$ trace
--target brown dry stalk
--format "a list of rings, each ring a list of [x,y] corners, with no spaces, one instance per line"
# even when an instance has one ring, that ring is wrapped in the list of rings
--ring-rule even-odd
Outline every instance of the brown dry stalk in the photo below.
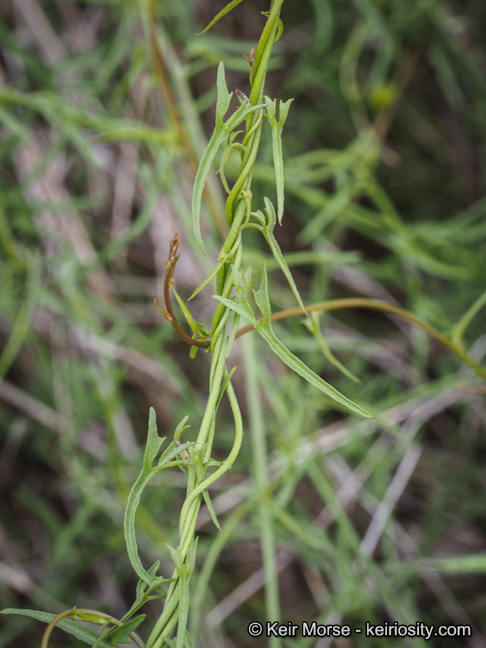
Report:
[[[164,296],[166,311],[158,303],[155,297],[154,302],[155,304],[163,314],[164,318],[171,323],[173,327],[181,338],[190,345],[205,348],[209,347],[210,342],[206,340],[196,340],[187,335],[181,327],[177,320],[172,307],[170,296],[170,288],[173,283],[173,277],[176,264],[180,256],[177,252],[179,244],[179,235],[176,233],[170,243],[169,256],[166,263],[166,271],[164,279]]]

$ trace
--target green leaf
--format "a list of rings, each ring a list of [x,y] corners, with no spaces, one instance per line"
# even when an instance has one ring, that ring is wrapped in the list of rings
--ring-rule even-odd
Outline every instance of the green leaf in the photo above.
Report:
[[[464,555],[436,558],[418,558],[399,562],[392,560],[385,564],[385,571],[394,574],[428,574],[439,573],[445,575],[458,575],[463,577],[467,575],[479,576],[486,575],[486,553],[478,553],[480,554]]]
[[[361,381],[355,376],[333,355],[326,342],[321,332],[319,325],[319,321],[320,313],[314,312],[310,314],[310,318],[306,318],[302,322],[316,339],[325,358],[334,366],[345,375],[356,383],[361,384]]]
[[[202,197],[207,176],[209,174],[214,157],[226,138],[226,132],[223,125],[216,123],[215,129],[201,160],[199,165],[194,184],[192,202],[192,207],[193,227],[196,239],[203,253],[205,253],[205,251],[200,230],[200,212]]]
[[[92,646],[99,638],[99,635],[94,631],[82,625],[68,619],[62,619],[56,626],[72,635],[81,641]],[[48,624],[59,615],[32,610],[16,609],[7,608],[1,611],[0,614],[14,614],[31,618],[42,622]],[[110,648],[110,644],[105,642],[99,644],[100,648]]]
[[[274,257],[287,280],[292,291],[299,305],[305,313],[305,307],[286,261],[275,237],[273,231],[276,224],[276,217],[275,210],[271,201],[265,197],[264,200],[265,204],[265,208],[268,218],[267,224],[263,226],[262,231],[268,243]],[[253,213],[254,216],[258,216],[259,219],[262,212],[256,213],[258,214]]]
[[[127,644],[132,642],[130,635],[145,619],[147,615],[143,614],[128,621],[121,626],[116,626],[112,628],[101,637],[99,639],[93,646],[93,648],[97,648],[102,645],[102,641],[108,641],[110,646],[115,646],[118,644]]]
[[[229,93],[226,83],[224,65],[222,60],[218,66],[217,75],[217,91],[216,114],[216,122],[223,123],[223,118],[227,111],[228,110],[231,99],[233,93]]]
[[[194,335],[197,334],[197,323],[196,321],[187,307],[184,301],[172,285],[172,291],[180,307],[186,321],[190,327]]]
[[[139,556],[135,525],[136,513],[143,491],[150,480],[157,472],[153,469],[148,469],[144,467],[134,484],[130,492],[125,510],[124,523],[124,533],[128,556],[134,570],[137,574],[147,585],[151,586],[154,581],[154,577],[145,570]]]
[[[200,213],[202,197],[206,180],[211,168],[214,159],[219,149],[227,140],[227,135],[251,113],[262,108],[262,105],[250,106],[243,104],[223,123],[223,118],[229,106],[232,94],[228,93],[224,72],[224,66],[222,62],[218,66],[217,81],[217,92],[218,90],[215,128],[207,147],[200,161],[194,184],[192,200],[192,216],[194,232],[198,243],[203,253],[205,252],[200,230]]]
[[[72,619],[76,621],[78,620],[103,626],[106,626],[110,624],[110,621],[106,617],[101,615],[95,611],[80,609],[73,612]]]
[[[275,39],[278,33],[279,27],[279,18],[282,4],[282,0],[278,2],[275,1],[271,3],[270,11],[268,13],[268,18],[259,40],[254,57],[252,90],[250,96],[250,102],[255,103],[261,100],[267,69]]]
[[[221,252],[218,257],[218,262],[214,269],[211,272],[203,281],[193,292],[189,298],[189,300],[193,299],[217,274],[224,265],[228,262],[238,249],[240,244],[240,237],[238,236],[231,250],[226,254]]]
[[[138,123],[134,120],[118,121],[112,120],[106,130],[102,130],[100,134],[101,141],[133,141],[141,143],[145,142],[150,143],[154,143],[168,147],[174,147],[177,142],[174,131],[156,129],[148,126],[142,123]]]
[[[272,135],[273,156],[277,191],[277,208],[279,224],[281,224],[284,210],[284,171],[282,147],[281,134],[283,127],[288,115],[289,109],[293,99],[291,99],[286,102],[279,101],[279,120],[276,119],[276,100],[272,101],[266,95],[264,98],[267,110],[267,116],[271,127]]]
[[[276,35],[274,40],[274,44],[278,42],[283,32],[283,21],[279,18],[278,22],[278,26]]]
[[[449,260],[439,258],[438,254],[439,250],[435,250],[428,247],[430,244],[415,235],[415,232],[405,231],[399,235],[395,235],[391,240],[392,245],[397,253],[408,262],[414,262],[420,268],[439,277],[457,279],[471,279],[475,273],[475,268],[470,256],[468,262],[464,258],[462,266],[448,261]]]
[[[202,32],[201,32],[196,35],[201,35],[207,32],[209,29],[234,8],[240,4],[244,0],[233,0],[229,4],[218,13]]]
[[[181,556],[179,549],[175,548],[165,542],[162,546],[166,547],[169,552],[172,561],[178,573],[180,574],[182,567],[183,562]]]
[[[263,318],[263,325],[266,325],[270,323],[271,313],[271,309],[268,292],[268,279],[265,264],[263,266],[260,287],[257,291],[253,290],[255,301],[258,307],[262,314]],[[258,326],[261,326],[260,322]]]
[[[161,446],[165,439],[159,437],[157,431],[156,414],[154,408],[150,406],[149,415],[149,420],[148,433],[143,462],[144,467],[151,469],[154,460],[159,451]]]
[[[238,303],[230,299],[224,298],[218,295],[213,295],[213,298],[217,300],[238,314],[246,321],[252,324],[256,321],[252,310],[246,299],[243,301]]]
[[[270,305],[268,299],[266,272],[264,267],[262,277],[262,281],[260,289],[254,292],[256,302],[264,317],[264,322],[257,321],[253,313],[249,316],[249,304],[245,307],[231,300],[218,295],[214,297],[226,306],[237,313],[250,324],[252,324],[277,356],[291,369],[335,402],[354,413],[367,418],[373,418],[373,416],[357,404],[346,397],[316,374],[301,360],[290,352],[285,346],[275,335],[271,327],[270,316]]]
[[[177,446],[172,442],[161,456],[155,469],[152,465],[163,441],[157,434],[155,411],[151,407],[149,421],[149,430],[142,469],[129,494],[125,511],[124,522],[124,533],[128,556],[133,568],[139,577],[150,586],[164,582],[161,577],[156,578],[145,570],[141,561],[138,551],[135,526],[136,514],[142,494],[149,481],[175,457],[181,452],[195,443],[191,442]],[[186,418],[179,425],[176,431],[183,427]]]
[[[229,383],[237,368],[236,364],[230,371],[231,372],[227,372],[223,381],[220,388],[216,407],[218,408],[223,395],[227,388]]]
[[[221,527],[213,507],[211,499],[207,490],[203,491],[203,497],[209,512],[214,525],[215,525],[218,530],[221,531]]]
[[[161,582],[148,586],[144,580],[140,579],[137,584],[136,589],[136,600],[121,620],[123,622],[128,619],[149,600],[158,599],[162,599],[165,594],[161,593],[151,596],[149,595],[153,590],[160,586]],[[160,566],[160,561],[156,561],[146,572],[155,580],[157,572]],[[162,583],[171,581],[171,579],[164,579]]]
[[[154,472],[154,474],[159,471],[163,469],[175,458],[179,455],[185,450],[194,446],[196,442],[192,441],[177,445],[173,442],[164,452],[159,460],[157,467]]]
[[[458,347],[463,348],[463,336],[467,327],[479,311],[486,303],[486,292],[481,295],[461,318],[451,329],[449,334],[452,340]]]
[[[18,119],[11,114],[6,110],[0,107],[0,123],[7,127],[17,137],[22,141],[24,141],[30,138],[29,132],[25,125]]]
[[[178,442],[179,440],[181,435],[185,430],[190,428],[191,426],[190,425],[186,425],[186,423],[189,417],[190,416],[186,415],[177,426],[175,431],[174,433],[174,437]]]
[[[332,400],[354,413],[367,418],[374,418],[371,414],[357,404],[346,397],[316,374],[301,360],[292,354],[275,335],[272,330],[270,324],[265,327],[261,327],[257,329],[258,331],[267,342],[276,355],[290,368],[312,385],[328,396]]]

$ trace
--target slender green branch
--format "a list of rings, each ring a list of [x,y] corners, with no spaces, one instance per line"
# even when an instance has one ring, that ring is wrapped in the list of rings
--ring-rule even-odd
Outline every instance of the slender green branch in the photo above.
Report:
[[[245,341],[244,351],[246,360],[246,390],[249,414],[249,424],[252,448],[253,469],[255,486],[262,494],[268,489],[269,483],[266,431],[262,399],[263,382],[260,375],[257,360],[256,341],[250,335]],[[266,618],[280,621],[281,616],[280,612],[278,578],[276,541],[274,527],[275,523],[272,505],[268,497],[262,497],[258,510],[259,524],[261,531],[260,535],[263,569],[265,576],[265,598]],[[280,648],[283,640],[279,637],[270,637],[268,645],[272,648]]]
[[[42,639],[41,648],[48,648],[49,640],[53,630],[60,621],[66,618],[71,617],[76,618],[82,621],[106,625],[111,624],[117,627],[123,627],[124,623],[108,614],[95,610],[79,608],[74,607],[59,614],[50,622],[45,631]],[[139,648],[145,648],[145,644],[139,636],[134,632],[130,632],[129,635]]]
[[[354,308],[363,308],[381,311],[391,313],[420,327],[432,337],[448,348],[452,351],[472,368],[480,376],[486,380],[486,370],[477,363],[461,348],[449,338],[408,311],[392,304],[382,301],[364,298],[345,298],[320,302],[306,306],[306,313],[300,308],[288,309],[272,314],[271,319],[272,322],[313,312],[326,311]],[[235,339],[256,328],[250,324],[243,327],[237,331]],[[259,321],[263,322],[263,318]]]

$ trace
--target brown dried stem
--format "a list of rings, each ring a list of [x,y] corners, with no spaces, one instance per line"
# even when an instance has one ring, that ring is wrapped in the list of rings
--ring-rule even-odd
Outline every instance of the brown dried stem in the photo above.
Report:
[[[177,320],[172,307],[170,296],[170,288],[173,283],[173,277],[176,264],[180,256],[177,252],[179,244],[179,235],[176,233],[170,244],[169,256],[166,262],[166,272],[164,280],[164,297],[166,309],[165,311],[158,303],[155,297],[154,302],[161,312],[166,320],[170,322],[177,333],[184,341],[193,346],[204,348],[209,347],[209,341],[205,340],[196,340],[187,335],[181,327]]]

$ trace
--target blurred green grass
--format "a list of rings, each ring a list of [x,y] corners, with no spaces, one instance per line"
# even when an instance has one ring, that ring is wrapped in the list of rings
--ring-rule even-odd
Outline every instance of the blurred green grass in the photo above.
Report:
[[[221,7],[215,3],[164,3],[156,7],[157,31],[167,77],[155,73],[142,3],[25,0],[5,3],[0,10],[0,304],[1,520],[0,606],[61,611],[73,605],[98,608],[120,618],[133,601],[136,582],[125,554],[122,526],[125,499],[139,469],[150,404],[156,408],[160,434],[169,434],[186,413],[194,429],[200,419],[207,389],[208,361],[201,353],[193,360],[151,303],[161,291],[169,240],[179,231],[183,253],[176,272],[177,290],[187,298],[212,266],[220,238],[222,198],[216,178],[207,191],[204,233],[208,258],[202,257],[192,237],[189,205],[195,168],[213,123],[215,66],[223,59],[233,85],[248,91],[246,55],[256,41],[262,24],[261,3],[246,0],[207,35],[195,37]],[[215,567],[207,590],[195,579],[201,622],[196,645],[250,645],[246,623],[265,616],[260,547],[263,509],[275,530],[282,620],[331,622],[472,623],[475,640],[450,639],[448,646],[483,646],[485,632],[484,387],[468,367],[417,329],[383,315],[357,310],[324,315],[321,326],[329,348],[363,383],[356,386],[321,357],[318,345],[296,318],[274,326],[282,340],[338,389],[377,413],[377,421],[358,422],[333,409],[254,342],[271,479],[267,501],[255,472],[256,461],[249,440],[232,472],[211,493],[223,530],[222,540],[201,513],[199,568],[214,555]],[[283,38],[277,45],[267,92],[283,100],[295,97],[283,135],[287,194],[284,226],[276,233],[307,303],[336,297],[363,296],[399,304],[442,331],[448,331],[486,290],[485,108],[486,8],[475,2],[285,1]],[[148,565],[161,558],[163,574],[170,568],[161,544],[174,538],[185,486],[183,473],[160,477],[144,496],[139,541]],[[0,647],[39,645],[43,627],[11,616],[1,618]],[[464,344],[484,366],[484,308],[467,327]],[[274,186],[270,139],[255,172],[258,200]],[[244,381],[245,351],[237,346],[235,385],[248,417],[254,399]],[[296,305],[278,270],[270,276],[274,311]],[[232,441],[231,418],[223,406],[218,450],[224,457]],[[197,318],[209,320],[215,307],[208,288],[194,302]],[[256,276],[265,255],[248,236]],[[57,631],[51,645],[77,645]],[[361,636],[354,643],[366,648],[383,642]],[[301,638],[291,645],[315,645]]]

